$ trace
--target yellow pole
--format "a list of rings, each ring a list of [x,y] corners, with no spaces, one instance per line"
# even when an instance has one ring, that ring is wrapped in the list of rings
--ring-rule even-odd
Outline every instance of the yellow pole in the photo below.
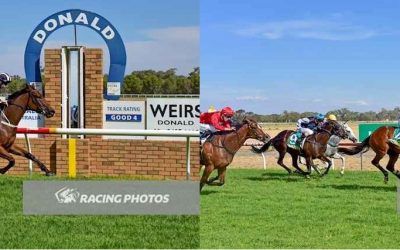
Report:
[[[69,151],[68,149],[69,155],[68,159],[69,167],[69,177],[71,178],[75,178],[76,176],[76,139],[70,138],[68,139],[69,147]]]

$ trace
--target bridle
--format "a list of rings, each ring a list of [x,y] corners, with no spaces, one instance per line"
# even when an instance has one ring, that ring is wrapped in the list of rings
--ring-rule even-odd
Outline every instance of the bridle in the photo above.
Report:
[[[23,111],[25,112],[27,109],[30,101],[32,100],[32,101],[38,108],[37,112],[43,114],[43,105],[36,99],[38,98],[33,98],[32,95],[31,91],[27,91],[26,93],[22,93],[24,94],[28,93],[28,98],[25,107],[22,106],[13,102],[13,101],[8,101],[8,105],[11,106],[15,106],[19,108]],[[18,97],[22,95],[21,93]]]

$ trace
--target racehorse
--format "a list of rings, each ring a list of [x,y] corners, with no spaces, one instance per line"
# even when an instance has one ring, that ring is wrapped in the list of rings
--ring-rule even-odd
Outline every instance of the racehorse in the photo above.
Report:
[[[327,144],[327,148],[325,154],[328,157],[332,159],[340,159],[342,162],[342,164],[340,172],[343,176],[344,173],[345,165],[345,159],[342,155],[338,153],[338,149],[340,141],[343,139],[339,137],[340,136],[332,135],[329,140]],[[357,139],[353,131],[349,125],[345,121],[342,125],[346,133],[345,137],[344,139],[348,139],[352,141],[353,143],[357,142]],[[300,157],[300,163],[303,163],[302,159],[304,158]],[[334,167],[334,163],[332,160],[332,168]]]
[[[342,126],[336,121],[328,120],[330,121],[325,122],[317,132],[307,137],[306,136],[302,150],[298,150],[287,146],[287,141],[294,131],[292,130],[286,130],[282,131],[276,136],[266,143],[260,148],[253,146],[252,147],[253,152],[257,153],[261,153],[267,150],[271,145],[278,151],[279,155],[277,163],[285,169],[289,174],[293,173],[291,169],[285,165],[283,161],[287,152],[292,156],[292,164],[296,171],[297,172],[307,176],[311,173],[311,166],[318,172],[320,171],[313,165],[313,159],[319,159],[329,164],[322,175],[327,175],[332,164],[331,160],[325,155],[329,138],[333,135],[337,135],[341,138],[345,138],[345,132]],[[307,172],[304,171],[299,167],[298,162],[299,156],[306,158]]]
[[[395,164],[399,157],[400,151],[400,146],[390,141],[393,137],[397,127],[393,126],[382,126],[376,130],[369,136],[365,139],[358,145],[354,147],[350,148],[339,147],[339,152],[348,155],[354,155],[359,153],[365,149],[364,153],[371,148],[376,154],[371,163],[383,173],[384,177],[384,182],[387,183],[388,181],[388,172],[380,165],[380,161],[386,154],[389,156],[389,160],[387,164],[386,169],[393,173],[396,177],[400,179],[400,171],[395,169]]]
[[[218,132],[204,142],[201,152],[201,165],[206,165],[200,182],[200,192],[205,184],[216,186],[222,186],[225,182],[225,175],[227,166],[232,162],[234,156],[247,139],[251,138],[266,142],[270,137],[268,134],[264,133],[261,127],[253,119],[245,118],[240,126],[237,130],[230,132]],[[218,169],[218,174],[215,178],[208,179],[211,173],[214,169]],[[219,182],[215,182],[218,178]]]
[[[55,113],[54,109],[50,107],[47,102],[37,89],[28,84],[24,88],[12,94],[8,98],[7,103],[8,105],[1,111],[0,126],[0,158],[4,158],[9,162],[7,166],[3,168],[0,168],[0,173],[4,174],[15,165],[15,160],[11,154],[22,156],[33,161],[39,166],[41,170],[45,172],[47,176],[54,175],[51,171],[47,169],[45,165],[37,159],[34,155],[14,144],[16,137],[16,132],[17,126],[26,111],[31,110],[44,115],[48,118],[52,117]]]

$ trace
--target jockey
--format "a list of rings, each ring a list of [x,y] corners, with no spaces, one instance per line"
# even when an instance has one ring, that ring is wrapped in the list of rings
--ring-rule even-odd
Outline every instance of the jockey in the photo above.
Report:
[[[0,88],[7,85],[7,84],[11,82],[11,77],[6,73],[0,73]]]
[[[329,114],[331,115],[328,115],[326,119],[329,120],[333,121],[337,121],[337,117],[333,114]]]
[[[235,129],[231,127],[231,120],[234,114],[234,112],[232,108],[228,107],[224,107],[221,111],[211,112],[206,112],[201,114],[200,117],[200,137],[204,139],[205,138],[209,136],[211,134],[218,131],[231,131]]]
[[[297,130],[301,132],[302,136],[306,137],[313,134],[316,129],[323,123],[325,117],[324,115],[319,113],[311,117],[307,117],[299,119],[297,122]]]
[[[9,74],[5,73],[0,73],[0,90],[3,87],[7,86],[11,81],[11,76],[10,78]],[[5,102],[1,100],[0,101],[0,109],[2,110],[8,105],[7,102]]]

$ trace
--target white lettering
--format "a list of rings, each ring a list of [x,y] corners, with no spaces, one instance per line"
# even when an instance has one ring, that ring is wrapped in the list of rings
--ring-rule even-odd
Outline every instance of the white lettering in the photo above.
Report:
[[[46,32],[42,30],[38,30],[35,34],[33,38],[39,43],[42,44],[46,37]]]
[[[65,13],[66,15],[67,16],[62,15],[58,15],[58,18],[60,25],[61,26],[65,24],[65,22],[70,23],[72,23],[73,22],[72,17],[70,12]]]
[[[85,13],[80,13],[76,19],[75,20],[76,23],[82,23],[88,25],[88,22],[87,17]]]
[[[97,18],[96,16],[91,23],[91,26],[96,30],[100,31],[101,30],[100,27],[97,26],[97,24],[99,20],[98,16]]]
[[[80,203],[87,203],[87,200],[88,196],[84,194],[83,194],[80,196],[81,200],[80,198]]]
[[[44,25],[44,27],[48,32],[49,30],[49,32],[54,30],[57,26],[57,21],[54,19],[50,19],[46,21]]]
[[[108,26],[101,32],[106,39],[110,40],[114,38],[115,34],[113,30],[112,30],[110,26]]]

